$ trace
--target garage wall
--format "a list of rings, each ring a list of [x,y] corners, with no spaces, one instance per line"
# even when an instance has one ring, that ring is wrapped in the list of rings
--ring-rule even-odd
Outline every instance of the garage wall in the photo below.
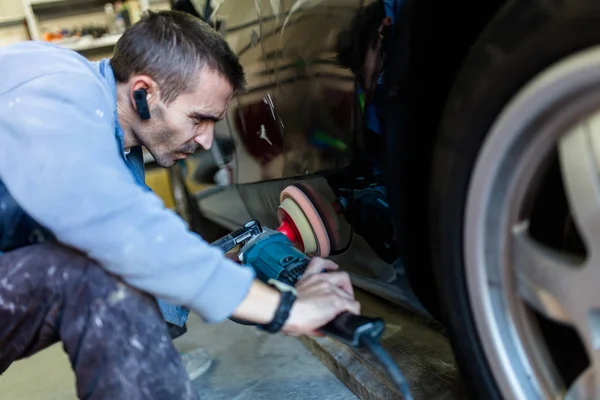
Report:
[[[28,39],[28,31],[24,19],[24,11],[20,0],[0,0],[0,46],[26,40]]]
[[[20,0],[0,0],[0,16],[4,18],[24,18],[24,14],[22,4]]]
[[[27,40],[28,38],[28,31],[24,21],[20,25],[2,26],[0,28],[0,46],[3,46]]]
[[[25,19],[23,6],[21,0],[0,0],[0,46],[12,44],[30,39]],[[86,24],[96,24],[103,25],[105,22],[104,12],[95,12],[47,20],[39,21],[38,25],[40,32],[62,28],[72,28]],[[151,0],[151,9],[170,9],[168,0]],[[94,59],[99,58],[95,54]]]

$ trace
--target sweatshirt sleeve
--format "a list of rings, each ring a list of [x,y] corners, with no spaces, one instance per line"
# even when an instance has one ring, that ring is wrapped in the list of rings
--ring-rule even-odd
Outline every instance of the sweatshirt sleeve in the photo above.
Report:
[[[207,244],[202,238],[188,230],[182,219],[166,208],[156,195],[139,187],[125,164],[115,138],[114,99],[93,72],[74,68],[72,72],[60,72],[31,79],[0,95],[0,177],[13,197],[26,212],[51,231],[63,243],[79,249],[130,285],[172,303],[187,306],[209,322],[217,322],[230,316],[245,297],[254,277],[253,269],[240,266],[224,257],[220,250]]]

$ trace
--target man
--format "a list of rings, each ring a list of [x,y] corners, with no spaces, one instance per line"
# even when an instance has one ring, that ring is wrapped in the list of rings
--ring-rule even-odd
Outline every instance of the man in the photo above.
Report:
[[[386,263],[400,265],[401,261],[398,257],[398,239],[389,202],[383,174],[383,163],[386,158],[386,138],[384,133],[386,94],[386,68],[395,53],[403,51],[398,43],[393,42],[394,24],[400,11],[408,3],[403,0],[375,0],[366,6],[358,9],[347,28],[341,31],[337,39],[336,47],[338,64],[350,70],[355,76],[358,89],[358,104],[362,113],[364,128],[362,136],[364,140],[364,152],[357,152],[354,167],[359,170],[361,175],[368,179],[369,184],[366,189],[353,191],[353,203],[349,203],[347,213],[353,217],[355,233],[364,237],[379,257]],[[399,136],[400,131],[391,133]]]
[[[353,18],[347,29],[341,32],[336,43],[337,61],[340,65],[351,70],[356,77],[359,88],[359,97],[361,109],[365,116],[367,128],[376,135],[373,140],[381,141],[376,137],[381,134],[380,123],[381,116],[378,107],[381,100],[379,95],[382,89],[385,75],[386,50],[388,51],[394,14],[393,10],[394,4],[398,2],[394,0],[375,0],[367,6],[360,8]]]
[[[119,39],[112,59],[93,64],[76,53],[53,45],[27,42],[0,49],[0,62],[5,78],[0,84],[0,241],[3,246],[0,261],[0,373],[14,361],[31,355],[61,340],[77,378],[77,395],[85,399],[196,399],[180,357],[175,350],[155,298],[188,307],[209,322],[219,322],[229,317],[258,324],[266,331],[291,335],[312,334],[342,311],[359,312],[347,274],[335,271],[324,274],[319,271],[338,269],[335,264],[318,258],[312,261],[308,272],[297,285],[297,296],[281,292],[254,279],[253,270],[236,264],[196,235],[145,186],[140,146],[146,147],[160,166],[169,167],[200,147],[209,148],[213,139],[215,122],[224,117],[231,97],[244,86],[244,72],[224,40],[204,23],[181,12],[148,13]]]

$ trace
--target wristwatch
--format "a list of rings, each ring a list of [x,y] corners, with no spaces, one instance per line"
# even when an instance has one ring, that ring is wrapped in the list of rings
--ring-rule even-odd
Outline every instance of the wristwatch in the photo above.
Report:
[[[289,317],[292,306],[296,299],[296,295],[297,293],[294,287],[272,279],[267,282],[268,285],[273,287],[280,291],[281,295],[279,304],[272,321],[264,325],[257,325],[258,328],[269,333],[278,333],[282,328]]]

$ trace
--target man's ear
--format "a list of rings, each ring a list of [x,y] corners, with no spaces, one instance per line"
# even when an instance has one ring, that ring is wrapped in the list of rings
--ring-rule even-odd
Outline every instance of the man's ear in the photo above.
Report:
[[[378,34],[376,44],[376,49],[381,49],[384,45],[385,40],[386,42],[386,36],[390,30],[392,25],[392,20],[390,16],[385,16],[387,17],[383,18],[378,29]]]
[[[142,120],[150,119],[150,111],[151,105],[157,101],[159,97],[158,88],[157,84],[149,77],[144,75],[134,77],[130,80],[131,98],[132,104]]]
[[[133,93],[134,100],[137,112],[142,120],[146,120],[150,119],[150,113],[148,104],[147,99],[147,91],[144,89],[136,89]]]
[[[379,28],[379,33],[382,34],[385,28],[392,25],[392,20],[390,16],[386,16],[382,21]]]

